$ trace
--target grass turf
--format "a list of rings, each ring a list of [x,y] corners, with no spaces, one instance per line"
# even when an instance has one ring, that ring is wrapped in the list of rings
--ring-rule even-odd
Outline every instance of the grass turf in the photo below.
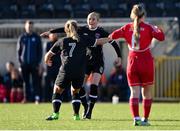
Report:
[[[0,130],[180,130],[180,103],[153,103],[152,110],[150,117],[151,126],[147,127],[134,127],[132,118],[129,109],[128,103],[120,103],[116,105],[109,103],[97,103],[95,106],[92,118],[91,120],[86,120],[74,121],[72,115],[73,114],[72,107],[70,103],[63,103],[61,107],[61,111],[59,120],[51,121],[46,121],[45,118],[52,113],[52,104],[41,104],[37,105],[33,104],[0,104]],[[142,105],[140,105],[140,109],[142,109]],[[83,111],[81,106],[81,108],[81,114]],[[142,110],[140,110],[140,114],[142,114]]]

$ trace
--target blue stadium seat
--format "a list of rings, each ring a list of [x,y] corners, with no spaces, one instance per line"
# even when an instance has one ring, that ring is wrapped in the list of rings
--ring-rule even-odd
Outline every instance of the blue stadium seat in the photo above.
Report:
[[[0,3],[0,18],[3,19],[13,19],[18,17],[18,8],[16,4],[16,1],[14,0],[1,0]]]
[[[53,3],[54,9],[54,17],[57,18],[68,18],[72,16],[72,8],[70,4],[69,4],[67,0],[51,0],[52,5]]]
[[[17,0],[18,11],[19,13],[19,18],[34,18],[36,15],[36,10],[35,6],[33,2],[33,0]]]
[[[90,12],[90,7],[89,3],[85,2],[87,1],[81,0],[69,0],[69,2],[67,3],[71,4],[73,12],[72,16],[76,18],[86,18],[87,16]]]
[[[107,3],[108,3],[110,10],[109,8],[110,13],[110,17],[126,17],[128,12],[127,11],[128,6],[127,2],[124,2],[124,0],[105,0],[106,2]]]
[[[104,0],[87,0],[87,2],[90,6],[90,10],[91,12],[94,11],[100,13],[101,16],[104,17],[110,17],[109,4]]]

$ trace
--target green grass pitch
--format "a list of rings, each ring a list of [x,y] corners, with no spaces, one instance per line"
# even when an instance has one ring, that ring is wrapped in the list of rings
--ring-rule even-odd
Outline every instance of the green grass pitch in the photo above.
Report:
[[[74,121],[72,117],[72,112],[73,114],[71,103],[62,103],[61,110],[60,119],[55,121],[46,121],[45,118],[52,113],[52,104],[42,104],[37,105],[33,104],[0,104],[0,130],[180,130],[180,103],[153,103],[150,119],[151,126],[147,127],[134,127],[130,112],[128,103],[121,103],[114,105],[110,103],[97,103],[95,106],[93,115],[91,120],[86,120]],[[142,108],[140,104],[140,114],[142,114]],[[83,111],[81,106],[81,113]]]

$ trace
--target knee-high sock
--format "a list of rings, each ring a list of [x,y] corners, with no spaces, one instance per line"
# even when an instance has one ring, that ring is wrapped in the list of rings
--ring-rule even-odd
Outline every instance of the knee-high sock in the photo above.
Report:
[[[52,101],[54,113],[58,113],[60,111],[60,107],[62,102],[62,98],[61,94],[57,93],[55,93],[54,95],[53,93],[52,100]]]
[[[143,112],[144,118],[148,119],[150,112],[152,103],[152,99],[143,99]]]
[[[85,110],[88,106],[86,97],[86,93],[84,87],[81,88],[79,93],[81,102]]]
[[[74,115],[79,115],[80,105],[81,101],[79,95],[79,93],[77,93],[73,95],[72,98],[72,104],[74,112]]]
[[[133,118],[135,118],[139,117],[139,98],[130,98],[129,102],[130,108],[130,110],[132,114]]]
[[[90,86],[90,87],[89,102],[90,100],[88,107],[88,112],[90,112],[91,113],[97,100],[97,96],[98,98],[97,94],[98,94],[97,90],[98,86],[93,84]]]

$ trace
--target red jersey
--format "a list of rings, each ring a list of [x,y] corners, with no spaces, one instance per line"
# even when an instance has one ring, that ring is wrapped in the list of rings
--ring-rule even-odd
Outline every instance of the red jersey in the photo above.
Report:
[[[133,29],[133,23],[130,23],[123,26],[119,29],[115,30],[111,35],[112,39],[125,38],[126,42],[127,41],[129,49],[132,51],[139,52],[143,52],[149,49],[150,47],[151,42],[153,38],[155,38],[160,41],[163,41],[165,39],[164,34],[162,31],[155,26],[153,26],[149,24],[142,22],[138,25],[140,25],[140,37],[139,44],[137,47],[134,40]]]
[[[154,82],[154,63],[153,58],[150,52],[150,45],[153,38],[155,38],[160,41],[163,41],[165,37],[163,32],[155,26],[141,22],[140,25],[140,35],[139,44],[136,44],[134,39],[133,30],[133,23],[130,23],[124,26],[119,29],[114,31],[111,35],[111,39],[125,38],[126,42],[127,41],[130,52],[129,53],[127,67],[127,72],[128,82],[129,86],[143,86],[152,85]]]

